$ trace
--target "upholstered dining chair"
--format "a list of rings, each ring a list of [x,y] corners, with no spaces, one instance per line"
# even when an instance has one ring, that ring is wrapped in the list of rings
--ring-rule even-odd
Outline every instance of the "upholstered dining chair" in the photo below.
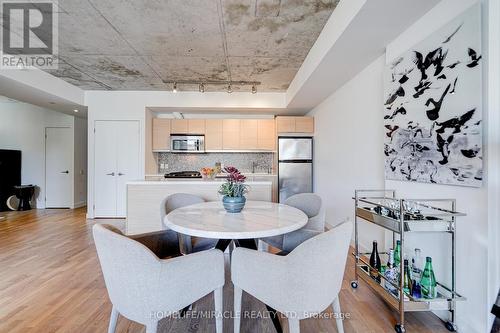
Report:
[[[330,230],[308,240],[299,245],[289,255],[283,256],[242,248],[237,248],[233,251],[231,265],[231,276],[234,287],[234,313],[241,313],[242,290],[246,292],[272,308],[286,315],[288,319],[290,333],[300,333],[299,320],[304,319],[322,312],[332,303],[335,315],[338,332],[343,333],[343,327],[339,298],[353,226],[351,222],[344,222]],[[240,317],[234,319],[234,333],[240,333]]]
[[[324,232],[325,224],[325,210],[320,196],[313,193],[302,193],[291,196],[285,200],[284,204],[294,207],[304,212],[308,218],[307,224],[302,228],[293,232],[278,236],[263,238],[259,240],[286,252],[290,252],[301,243],[308,239]]]
[[[129,319],[146,325],[146,333],[156,333],[159,320],[182,309],[208,294],[214,291],[215,309],[216,314],[222,314],[222,290],[224,283],[224,262],[223,253],[219,250],[210,250],[165,260],[161,260],[142,244],[125,236],[117,229],[108,225],[95,224],[93,228],[94,239],[108,294],[113,306],[110,318],[108,333],[115,332],[118,315],[122,315]],[[222,333],[222,315],[216,315],[216,333]]]
[[[215,247],[218,240],[214,239],[195,237],[179,234],[172,230],[167,230],[168,235],[168,239],[172,242],[179,244],[180,252],[183,254],[187,254],[207,250]],[[166,215],[175,209],[199,203],[206,202],[203,198],[192,194],[182,193],[175,193],[165,198],[160,205],[161,224],[163,225],[163,220]]]

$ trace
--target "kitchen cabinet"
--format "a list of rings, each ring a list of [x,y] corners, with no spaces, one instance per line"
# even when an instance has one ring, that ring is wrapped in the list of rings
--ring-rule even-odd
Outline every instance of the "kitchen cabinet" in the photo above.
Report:
[[[190,134],[205,134],[206,128],[206,121],[203,119],[189,119],[188,122],[188,129],[187,133]]]
[[[160,118],[152,118],[152,150],[170,150],[170,141],[171,121],[170,119]]]
[[[258,144],[258,120],[254,119],[241,119],[240,122],[240,148],[245,150],[248,149],[256,149]]]
[[[206,119],[205,122],[205,150],[223,150],[223,119]]]
[[[314,117],[297,117],[282,116],[276,117],[277,133],[314,133]]]
[[[223,119],[223,150],[236,150],[240,149],[240,119]]]
[[[188,132],[188,120],[186,119],[172,119],[171,122],[171,133],[174,134],[187,134]]]
[[[270,150],[272,151],[276,149],[276,134],[275,119],[259,119],[257,122],[257,149],[262,150]]]

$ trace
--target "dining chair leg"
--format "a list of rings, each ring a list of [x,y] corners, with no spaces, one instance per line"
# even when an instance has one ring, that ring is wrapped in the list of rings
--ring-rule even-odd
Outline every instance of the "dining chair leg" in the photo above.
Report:
[[[215,313],[216,317],[215,319],[216,321],[216,333],[222,333],[223,331],[223,288],[221,287],[213,291],[215,292],[214,293]]]
[[[300,323],[299,319],[293,318],[295,319],[288,318],[289,328],[289,333],[300,333]]]
[[[341,310],[340,305],[339,298],[337,295],[337,297],[333,302],[332,307],[333,305],[333,310],[335,314],[337,329],[338,333],[344,333],[343,325],[343,321],[341,315]]]
[[[234,333],[240,333],[241,316],[241,312],[242,294],[242,289],[234,285]]]
[[[113,306],[111,311],[109,324],[108,329],[108,333],[115,333],[117,322],[117,318],[118,320],[119,313],[114,306]]]
[[[149,323],[146,325],[146,333],[157,333],[158,323],[158,321],[154,321]]]

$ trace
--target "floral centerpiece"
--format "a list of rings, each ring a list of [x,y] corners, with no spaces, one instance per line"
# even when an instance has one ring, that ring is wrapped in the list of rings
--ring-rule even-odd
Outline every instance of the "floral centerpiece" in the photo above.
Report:
[[[227,167],[223,169],[228,175],[225,182],[221,186],[219,189],[219,193],[223,196],[223,205],[227,212],[232,213],[239,213],[243,208],[245,204],[246,200],[244,195],[248,192],[249,186],[245,183],[246,177],[240,173],[238,169],[234,167]]]

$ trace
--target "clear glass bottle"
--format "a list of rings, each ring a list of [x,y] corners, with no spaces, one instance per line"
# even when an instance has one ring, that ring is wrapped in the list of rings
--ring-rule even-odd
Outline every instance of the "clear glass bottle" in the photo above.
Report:
[[[421,279],[423,267],[424,266],[422,260],[421,254],[421,250],[419,248],[415,248],[414,252],[415,250],[414,256],[412,259],[412,278],[417,280],[418,281]]]
[[[384,272],[384,276],[386,280],[390,281],[395,284],[397,284],[398,280],[397,271],[395,267],[394,258],[394,250],[390,248],[389,253],[389,259],[388,259],[386,271]],[[388,282],[386,281],[384,284],[385,289],[389,291],[395,295],[397,295],[397,289],[392,285]]]
[[[432,265],[432,261],[431,257],[426,257],[426,262],[425,267],[423,271],[422,276],[420,283],[422,297],[430,299],[436,298],[437,294],[437,290],[436,287],[437,285]]]

